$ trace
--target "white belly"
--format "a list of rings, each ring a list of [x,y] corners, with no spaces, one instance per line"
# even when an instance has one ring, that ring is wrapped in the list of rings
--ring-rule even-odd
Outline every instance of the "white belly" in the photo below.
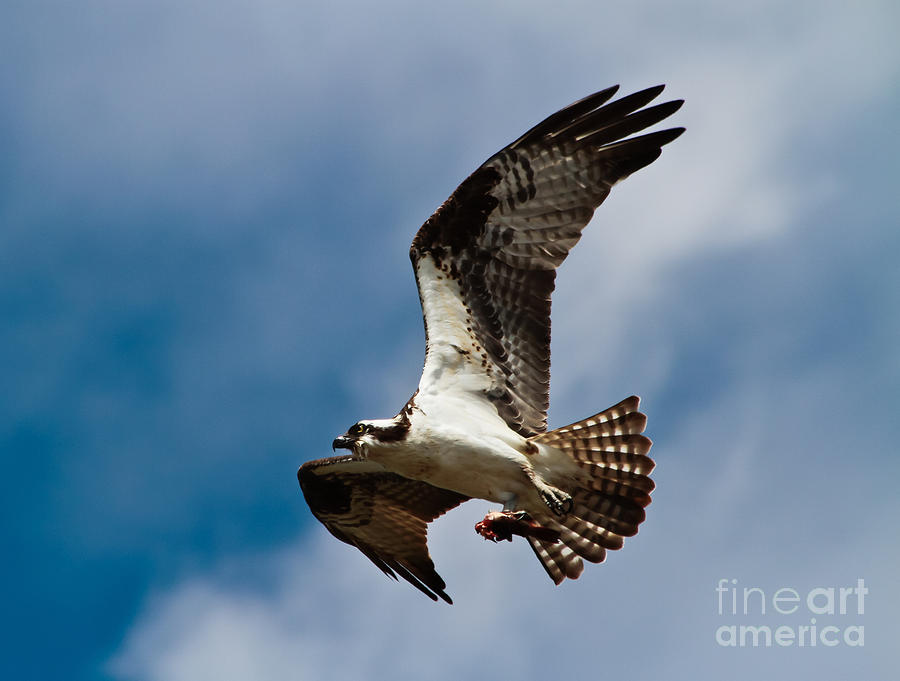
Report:
[[[469,428],[454,428],[452,419],[447,422],[434,422],[428,417],[414,418],[408,437],[402,441],[369,448],[368,458],[377,461],[393,472],[469,496],[504,504],[520,495],[531,487],[526,471],[531,465],[524,452],[526,440],[509,429],[500,419],[468,422]]]

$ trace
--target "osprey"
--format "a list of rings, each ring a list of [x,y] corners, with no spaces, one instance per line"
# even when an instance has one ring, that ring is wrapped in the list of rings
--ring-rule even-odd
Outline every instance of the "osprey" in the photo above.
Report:
[[[524,536],[555,583],[581,575],[584,559],[597,564],[638,530],[655,483],[648,477],[654,466],[638,397],[632,396],[589,418],[548,432],[551,297],[556,271],[613,185],[656,159],[685,129],[675,128],[633,136],[679,110],[682,100],[646,106],[664,90],[661,85],[612,101],[618,85],[588,96],[552,115],[493,156],[470,175],[416,233],[410,249],[427,334],[424,368],[417,390],[394,418],[358,421],[332,443],[349,454],[303,463],[298,472],[299,484],[314,515],[337,538],[358,548],[388,576],[404,578],[431,598],[452,602],[425,546],[428,523],[471,497],[502,504],[503,511],[489,513],[474,529],[492,541]]]

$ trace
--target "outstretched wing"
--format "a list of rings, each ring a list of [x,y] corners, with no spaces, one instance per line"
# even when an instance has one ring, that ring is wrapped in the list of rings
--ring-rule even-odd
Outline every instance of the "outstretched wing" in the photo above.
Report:
[[[349,455],[311,461],[302,465],[298,471],[298,478],[305,498],[313,514],[335,537],[357,548],[385,573],[395,579],[399,575],[435,601],[439,596],[448,603],[453,603],[444,590],[446,585],[436,571],[426,545],[427,523],[468,499],[462,495],[389,472],[378,464]]]
[[[618,86],[591,95],[552,115],[488,160],[466,179],[415,235],[410,252],[417,280],[426,328],[426,359],[418,394],[445,396],[452,389],[485,394],[511,429],[527,437],[545,431],[549,391],[550,343],[550,297],[554,287],[555,271],[579,239],[581,232],[614,184],[657,159],[662,147],[682,134],[683,127],[628,137],[668,117],[683,104],[678,100],[642,109],[664,90],[661,85],[609,102]]]

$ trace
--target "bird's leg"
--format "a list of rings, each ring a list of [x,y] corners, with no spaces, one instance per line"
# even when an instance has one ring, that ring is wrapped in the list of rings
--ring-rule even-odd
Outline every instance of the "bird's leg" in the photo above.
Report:
[[[560,517],[565,516],[573,510],[573,501],[570,495],[557,488],[547,485],[539,489],[541,497],[550,510],[556,515]]]
[[[536,487],[542,499],[547,506],[556,516],[563,517],[572,511],[574,503],[571,495],[543,481],[532,469],[528,468],[525,471],[533,485]]]
[[[504,540],[511,541],[514,534],[525,537],[534,537],[543,541],[554,542],[559,541],[559,533],[555,530],[540,525],[531,518],[528,513],[522,510],[517,511],[506,510],[487,513],[483,520],[475,525],[475,531],[486,539],[496,542]]]

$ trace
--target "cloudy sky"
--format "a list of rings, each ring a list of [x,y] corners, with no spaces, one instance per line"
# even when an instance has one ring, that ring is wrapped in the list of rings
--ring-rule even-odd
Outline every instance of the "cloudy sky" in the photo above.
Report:
[[[900,468],[900,201],[898,4],[891,2],[610,3],[458,2],[450,10],[418,2],[156,1],[13,2],[0,8],[0,447],[2,455],[2,678],[171,681],[270,679],[618,678],[788,678],[889,678],[898,664]],[[433,604],[407,585],[389,581],[354,550],[333,540],[309,514],[296,484],[297,465],[328,454],[331,439],[360,417],[392,416],[415,388],[423,356],[421,318],[406,249],[416,228],[473,168],[540,119],[571,101],[615,82],[626,92],[666,82],[666,96],[687,100],[672,121],[689,129],[658,161],[616,188],[561,271],[555,300],[551,426],[587,416],[633,393],[641,395],[655,447],[657,492],[639,536],[579,580],[554,588],[525,543],[489,545],[471,531],[488,506],[472,501],[434,524],[431,552],[456,604]],[[835,627],[835,646],[723,647],[721,626]],[[718,611],[717,583],[760,588],[769,596],[767,613]],[[813,612],[804,598],[817,588],[855,587],[863,579],[864,613],[853,595],[845,614]],[[802,598],[795,614],[776,613],[770,596],[790,587]]]

